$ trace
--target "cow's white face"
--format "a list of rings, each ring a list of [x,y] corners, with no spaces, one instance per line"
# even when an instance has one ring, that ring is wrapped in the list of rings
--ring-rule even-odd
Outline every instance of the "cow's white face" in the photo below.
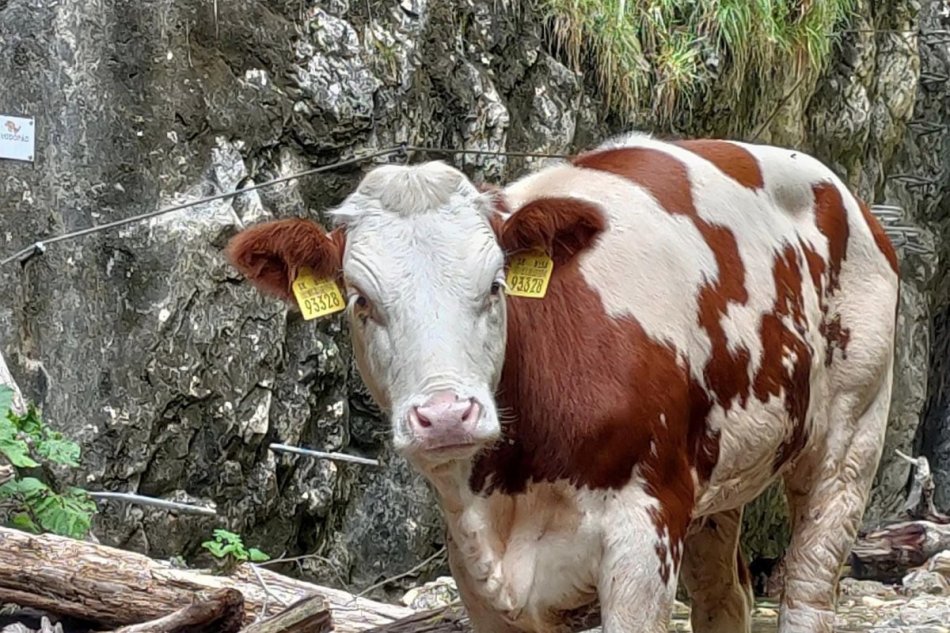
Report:
[[[410,167],[384,166],[371,171],[347,200],[332,213],[341,226],[328,234],[310,220],[290,219],[264,223],[242,230],[228,245],[229,260],[256,286],[293,304],[292,285],[301,267],[310,267],[318,276],[336,278],[345,289],[355,357],[362,376],[377,403],[390,413],[396,448],[421,467],[472,457],[478,450],[501,436],[494,396],[505,357],[507,328],[504,283],[505,254],[538,247],[550,253],[557,268],[589,245],[605,225],[602,213],[590,204],[555,198],[525,205],[501,221],[491,222],[493,207],[490,194],[480,194],[462,173],[438,161]]]
[[[413,167],[387,166],[375,169],[333,215],[347,227],[342,266],[355,357],[362,377],[378,403],[390,412],[395,448],[415,461],[432,462],[468,457],[501,434],[493,394],[499,379],[505,351],[506,323],[504,288],[504,256],[489,222],[490,203],[459,171],[436,161]]]

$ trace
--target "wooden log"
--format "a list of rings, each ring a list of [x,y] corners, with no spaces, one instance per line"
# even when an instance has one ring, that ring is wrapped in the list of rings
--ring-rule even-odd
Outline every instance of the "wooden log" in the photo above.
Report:
[[[319,594],[299,601],[289,607],[283,612],[275,616],[248,626],[240,633],[330,633],[333,629],[328,604],[325,598]]]
[[[860,536],[852,549],[849,562],[851,576],[858,579],[892,583],[899,583],[903,577],[910,569],[923,565],[932,557],[942,551],[950,549],[950,525],[934,523],[929,521],[914,521],[899,523],[881,528]]]
[[[173,613],[151,621],[118,628],[113,633],[236,633],[240,630],[244,617],[244,598],[240,591],[229,588],[216,590],[206,597]]]
[[[355,633],[411,615],[413,610],[356,597],[346,592],[299,581],[247,565],[240,565],[230,576],[216,576],[193,570],[182,570],[140,554],[48,534],[36,535],[0,527],[0,600],[94,622],[113,628],[154,620],[192,603],[196,593],[232,588],[242,592],[244,603],[243,625],[250,625],[261,615],[267,617],[278,614],[304,597],[323,595],[330,605],[335,633]]]

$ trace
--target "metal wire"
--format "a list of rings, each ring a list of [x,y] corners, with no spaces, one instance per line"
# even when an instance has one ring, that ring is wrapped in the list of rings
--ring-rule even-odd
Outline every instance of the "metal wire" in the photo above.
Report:
[[[110,492],[100,491],[91,491],[87,493],[93,498],[99,500],[108,500],[119,501],[139,505],[155,506],[159,508],[179,511],[183,513],[207,516],[217,516],[216,511],[210,508],[149,497],[131,493]]]
[[[0,261],[0,267],[15,261],[21,261],[36,254],[42,254],[48,245],[144,221],[156,217],[214,201],[235,197],[245,193],[303,177],[336,169],[380,157],[405,152],[405,145],[398,145],[389,148],[343,160],[332,164],[319,167],[245,187],[229,192],[222,193],[123,219],[67,233],[38,241]]]
[[[273,443],[268,446],[272,450],[279,452],[293,453],[306,456],[335,461],[354,463],[364,465],[377,466],[381,465],[378,460],[341,453],[317,451],[294,446],[276,443]]]
[[[232,198],[248,192],[293,180],[386,156],[416,152],[452,154],[469,154],[512,157],[535,158],[570,158],[565,154],[542,153],[536,152],[518,152],[413,146],[403,143],[384,149],[368,153],[327,165],[303,171],[227,192],[213,195],[150,212],[40,240],[16,252],[0,261],[0,267],[16,261],[24,262],[34,256],[44,254],[48,245],[73,239],[139,222],[214,201]]]

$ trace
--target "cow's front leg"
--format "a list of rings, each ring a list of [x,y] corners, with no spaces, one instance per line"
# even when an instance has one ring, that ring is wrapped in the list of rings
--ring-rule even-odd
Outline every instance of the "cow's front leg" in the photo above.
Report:
[[[685,533],[690,518],[667,512],[661,502],[663,495],[652,496],[640,489],[634,493],[622,491],[617,494],[617,503],[610,504],[598,590],[601,607],[603,633],[663,633],[667,631],[674,599]]]

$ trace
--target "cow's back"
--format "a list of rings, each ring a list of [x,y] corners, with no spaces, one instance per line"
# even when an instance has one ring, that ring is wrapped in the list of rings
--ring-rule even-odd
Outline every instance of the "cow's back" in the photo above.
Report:
[[[701,495],[697,514],[737,506],[750,500],[807,448],[837,441],[836,426],[854,422],[835,419],[835,399],[870,400],[890,374],[898,284],[896,255],[876,220],[825,165],[799,151],[724,141],[665,142],[634,134],[611,142],[566,164],[543,169],[511,185],[505,192],[512,209],[544,197],[576,197],[602,207],[610,225],[578,264],[584,280],[600,300],[605,318],[636,324],[652,341],[673,351],[690,377],[690,418],[704,421],[706,440],[692,445],[707,455],[690,455]],[[631,424],[663,424],[654,420],[638,420]]]

